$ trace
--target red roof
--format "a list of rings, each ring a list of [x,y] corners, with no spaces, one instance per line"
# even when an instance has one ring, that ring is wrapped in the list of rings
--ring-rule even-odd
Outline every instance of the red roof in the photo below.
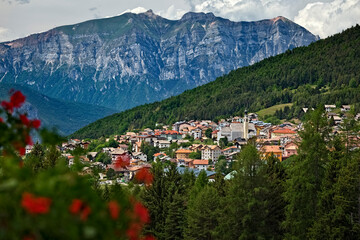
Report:
[[[194,160],[193,163],[195,165],[208,165],[209,164],[209,160]]]
[[[165,153],[157,153],[153,155],[155,156],[153,157],[157,157],[161,155],[167,156],[166,155]]]
[[[273,133],[288,134],[295,134],[296,132],[292,130],[288,129],[276,129],[278,130],[274,130]]]

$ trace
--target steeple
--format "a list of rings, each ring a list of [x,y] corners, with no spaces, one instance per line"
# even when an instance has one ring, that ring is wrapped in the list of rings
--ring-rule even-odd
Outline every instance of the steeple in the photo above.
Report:
[[[249,121],[247,113],[247,111],[245,108],[245,113],[243,121],[243,135],[245,140],[248,140],[248,125]]]

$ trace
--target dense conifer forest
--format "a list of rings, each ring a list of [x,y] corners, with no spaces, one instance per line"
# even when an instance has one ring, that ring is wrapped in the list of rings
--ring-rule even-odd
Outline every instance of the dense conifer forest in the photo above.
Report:
[[[239,114],[241,115],[245,108],[252,112],[281,103],[294,103],[291,109],[286,112],[285,118],[302,117],[302,107],[315,107],[319,104],[355,104],[355,110],[359,112],[360,92],[360,26],[358,25],[343,32],[323,40],[318,41],[308,46],[289,50],[283,54],[266,59],[251,66],[238,69],[210,83],[185,92],[177,96],[162,101],[136,107],[132,109],[103,118],[75,132],[71,137],[86,138],[97,138],[104,135],[118,134],[130,129],[154,127],[156,123],[168,124],[179,120],[202,119],[210,119],[215,120],[221,117]]]
[[[209,182],[204,170],[197,178],[189,172],[180,175],[177,171],[175,166],[162,163],[154,164],[152,170],[155,179],[151,186],[144,188],[140,195],[144,205],[148,207],[151,218],[150,224],[146,226],[146,233],[151,233],[158,239],[192,239],[196,240],[221,239],[360,239],[360,167],[359,163],[360,155],[359,149],[355,149],[349,137],[359,133],[359,124],[353,120],[347,120],[342,127],[342,133],[337,135],[331,134],[331,128],[321,109],[317,109],[307,116],[303,131],[299,132],[303,140],[299,145],[299,154],[281,162],[274,155],[264,159],[251,141],[242,149],[233,165],[233,178],[229,180],[224,180],[224,176],[218,171],[214,182]]]

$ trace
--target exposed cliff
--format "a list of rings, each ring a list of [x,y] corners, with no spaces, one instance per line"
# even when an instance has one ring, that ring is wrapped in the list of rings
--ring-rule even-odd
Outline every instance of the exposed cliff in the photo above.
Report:
[[[292,48],[309,44],[319,39],[300,26],[283,17],[253,22],[235,22],[215,16],[211,13],[187,13],[180,20],[174,21],[168,20],[156,15],[151,11],[140,14],[127,13],[116,17],[89,21],[73,25],[55,28],[49,31],[13,41],[0,44],[0,82],[27,86],[45,95],[59,99],[99,105],[122,110],[141,104],[160,100],[214,80],[234,69],[252,64],[270,56],[276,55]]]

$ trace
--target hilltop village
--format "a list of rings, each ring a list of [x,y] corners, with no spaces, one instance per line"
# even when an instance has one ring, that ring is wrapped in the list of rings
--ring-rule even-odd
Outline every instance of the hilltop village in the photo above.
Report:
[[[298,144],[301,140],[299,133],[303,126],[302,122],[284,122],[278,125],[274,125],[260,121],[257,114],[245,112],[244,118],[236,116],[226,119],[221,119],[218,123],[208,120],[201,120],[181,121],[154,129],[147,128],[140,131],[127,132],[123,135],[115,135],[111,137],[95,140],[86,139],[82,140],[76,139],[71,139],[57,147],[68,161],[69,166],[73,165],[77,159],[83,164],[82,174],[94,174],[94,168],[99,175],[100,184],[128,183],[141,168],[151,168],[151,162],[171,162],[177,165],[178,171],[183,172],[186,168],[197,176],[201,170],[205,170],[209,180],[215,176],[216,171],[220,171],[226,179],[231,177],[231,166],[237,155],[250,140],[255,145],[264,159],[272,154],[280,160],[284,161],[293,155],[297,154]],[[333,105],[325,105],[325,113],[328,119],[332,121],[334,135],[341,130],[340,124],[347,118],[347,114],[350,110],[350,105],[342,105],[340,109]],[[116,163],[121,158],[129,159],[129,166],[119,167]],[[30,153],[33,146],[27,146],[26,153]],[[360,120],[360,114],[356,114],[355,120]],[[310,111],[308,108],[304,108],[304,112]],[[75,152],[80,152],[80,156],[76,156]]]

